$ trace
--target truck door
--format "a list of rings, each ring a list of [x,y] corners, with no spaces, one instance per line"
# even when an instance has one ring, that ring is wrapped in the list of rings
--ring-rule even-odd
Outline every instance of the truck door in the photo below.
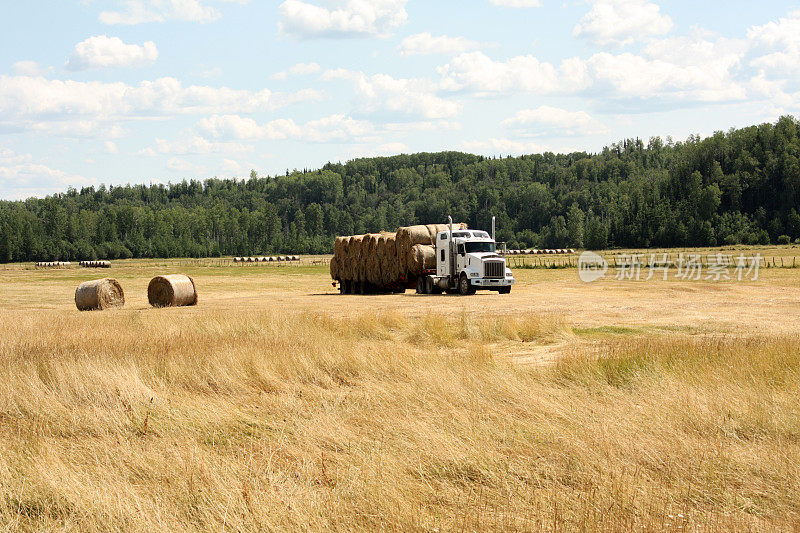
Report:
[[[441,277],[448,276],[450,272],[450,263],[451,255],[448,251],[448,232],[440,232],[437,237],[436,244],[437,268],[437,276]]]

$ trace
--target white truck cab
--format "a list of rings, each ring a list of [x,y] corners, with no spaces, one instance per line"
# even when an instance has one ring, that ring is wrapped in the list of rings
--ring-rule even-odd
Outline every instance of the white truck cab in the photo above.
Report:
[[[510,293],[511,287],[515,282],[512,272],[507,266],[504,257],[498,254],[496,240],[485,231],[465,229],[453,229],[451,220],[450,229],[438,233],[436,237],[436,272],[419,278],[417,286],[417,292],[428,294],[446,292],[457,292],[463,295],[472,294],[477,290],[495,290],[502,294]],[[492,222],[494,235],[494,217]]]

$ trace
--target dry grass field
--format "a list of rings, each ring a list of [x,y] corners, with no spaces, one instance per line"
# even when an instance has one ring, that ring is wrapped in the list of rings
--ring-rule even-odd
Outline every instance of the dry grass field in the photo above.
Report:
[[[107,270],[44,270],[21,264],[0,268],[0,530],[132,531],[395,530],[784,531],[800,527],[800,269],[765,268],[756,282],[622,281],[579,282],[575,269],[518,270],[513,294],[479,293],[474,296],[341,296],[335,293],[324,265],[231,265],[218,261],[124,261]],[[194,276],[201,297],[196,308],[151,309],[145,290],[152,275],[176,272]],[[79,282],[105,276],[118,278],[127,293],[125,310],[79,313],[71,300]]]

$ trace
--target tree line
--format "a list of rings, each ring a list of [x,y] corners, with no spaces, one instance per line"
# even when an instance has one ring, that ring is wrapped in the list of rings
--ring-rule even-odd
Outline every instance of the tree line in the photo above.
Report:
[[[214,179],[167,184],[88,187],[42,198],[0,202],[0,262],[167,257],[203,257],[281,253],[330,253],[334,236],[389,230],[410,224],[442,222],[450,215],[474,228],[489,229],[492,215],[497,216],[498,238],[514,248],[577,248],[710,246],[728,244],[790,243],[800,240],[800,122],[789,115],[771,123],[717,133],[705,139],[693,135],[683,143],[661,138],[623,140],[596,153],[544,154],[491,158],[456,152],[427,153],[358,159],[342,164],[332,162],[317,170],[297,170],[276,176],[258,176],[254,171],[248,180]]]

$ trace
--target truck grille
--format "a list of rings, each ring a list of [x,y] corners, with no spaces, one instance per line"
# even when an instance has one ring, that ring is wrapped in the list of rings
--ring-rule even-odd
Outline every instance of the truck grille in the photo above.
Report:
[[[504,262],[498,261],[489,261],[485,263],[484,277],[489,278],[504,278],[505,276]]]

